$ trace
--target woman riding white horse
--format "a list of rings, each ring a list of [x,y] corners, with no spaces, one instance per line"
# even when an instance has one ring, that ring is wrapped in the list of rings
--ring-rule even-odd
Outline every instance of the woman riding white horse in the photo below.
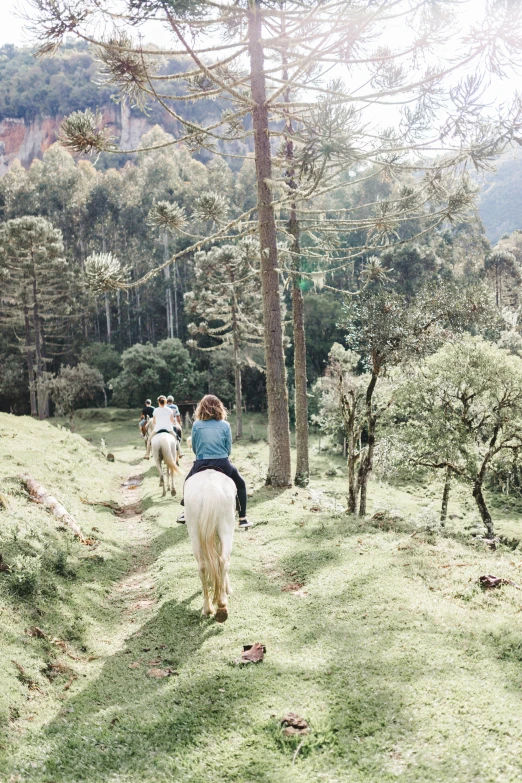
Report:
[[[230,427],[226,419],[226,410],[220,400],[213,395],[206,395],[197,406],[192,432],[192,447],[197,457],[187,477],[184,488],[184,513],[177,521],[186,522],[194,556],[198,563],[204,598],[203,615],[215,614],[217,622],[224,622],[228,616],[227,602],[230,591],[229,567],[235,524],[235,505],[237,492],[239,503],[239,526],[245,528],[252,526],[246,517],[247,492],[244,480],[229,458],[232,442]]]
[[[167,486],[173,496],[177,493],[174,484],[174,473],[182,474],[177,465],[177,447],[178,443],[174,428],[174,418],[173,411],[166,406],[166,396],[162,395],[158,398],[158,407],[154,409],[152,420],[149,425],[152,430],[148,439],[146,459],[149,459],[151,447],[160,478],[160,484],[163,489],[163,495],[166,494],[165,480],[163,475],[162,460],[167,464]]]
[[[204,396],[197,406],[194,416],[195,420],[191,431],[191,443],[196,459],[187,476],[186,481],[196,473],[210,468],[214,468],[231,478],[236,486],[239,510],[239,527],[245,529],[251,527],[252,523],[246,518],[247,498],[246,483],[237,469],[229,459],[232,448],[232,436],[230,426],[226,420],[227,416],[227,411],[220,399],[213,395],[209,394]],[[181,523],[185,523],[185,517],[183,512],[176,520]],[[180,504],[185,505],[183,499]]]

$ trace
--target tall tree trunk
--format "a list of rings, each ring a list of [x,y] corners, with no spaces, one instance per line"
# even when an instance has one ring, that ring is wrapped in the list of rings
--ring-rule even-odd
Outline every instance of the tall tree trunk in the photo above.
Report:
[[[111,321],[110,304],[109,293],[106,291],[104,295],[105,303],[106,324],[107,330],[107,339],[108,343],[111,343],[112,332],[111,327]],[[107,248],[105,226],[105,221],[102,215],[102,252],[105,253],[107,252]]]
[[[106,327],[107,325],[107,339],[108,343],[111,343],[111,319],[109,294],[108,294],[107,290],[104,295],[105,301]]]
[[[304,304],[299,275],[292,275],[292,299],[293,321],[295,392],[296,469],[295,478],[296,485],[303,487],[309,484],[309,434],[308,411],[305,328],[304,311]],[[293,244],[294,252],[299,248],[298,241]]]
[[[242,385],[239,351],[234,350],[235,358],[235,392],[236,414],[236,438],[241,439],[243,435],[242,403],[242,394],[241,383]]]
[[[350,414],[346,431],[348,479],[348,496],[347,513],[351,514],[355,514],[357,509],[357,499],[358,485],[356,473],[356,464],[358,458],[356,454],[355,421],[355,397],[353,403],[353,408]]]
[[[142,327],[142,322],[141,301],[139,289],[136,294],[136,305],[138,316],[138,339],[141,344],[143,342]]]
[[[164,271],[165,283],[166,309],[167,321],[167,335],[169,339],[174,337],[173,313],[172,300],[172,293],[170,269],[170,265],[165,267]],[[167,230],[165,230],[163,235],[164,247],[164,261],[168,261],[169,257],[169,243]]]
[[[117,305],[117,311],[118,333],[118,343],[121,351],[123,342],[122,337],[122,327],[121,304],[121,292],[118,288],[116,293]]]
[[[491,460],[498,450],[496,447],[497,439],[501,429],[501,425],[498,421],[495,425],[492,436],[489,443],[489,448],[483,460],[479,471],[474,481],[472,493],[476,503],[482,520],[486,529],[486,538],[491,540],[493,548],[495,536],[494,525],[483,494],[483,484],[488,466]]]
[[[241,374],[239,342],[237,335],[237,326],[234,330],[234,343],[233,347],[234,359],[235,383],[235,396],[236,418],[236,438],[238,439],[242,438],[243,434],[242,403]]]
[[[302,288],[300,248],[300,229],[295,201],[291,201],[288,230],[292,238],[290,250],[294,272],[292,276],[292,307],[294,350],[295,414],[296,462],[295,484],[302,487],[307,486],[309,482],[309,437],[305,324]],[[288,188],[292,191],[296,190],[293,135],[294,131],[292,120],[289,110],[285,110],[285,156],[287,163],[285,178]],[[285,63],[283,79],[288,80],[288,73],[286,69],[286,51],[282,55]],[[286,20],[282,16],[282,36],[286,35]],[[290,92],[288,89],[285,94],[286,103],[290,104]]]
[[[130,292],[128,288],[126,291],[127,315],[127,319],[128,341],[128,347],[132,346],[131,318],[130,313],[131,306],[130,303]]]
[[[442,499],[441,514],[440,518],[442,526],[444,527],[447,520],[449,500],[451,488],[452,470],[450,466],[447,466],[446,469],[444,486]]]
[[[44,373],[44,362],[45,354],[43,344],[43,340],[42,325],[40,316],[36,274],[36,268],[33,261],[32,276],[33,300],[33,324],[35,343],[36,368],[37,384],[38,414],[39,419],[42,420],[49,416],[48,396],[42,385]]]
[[[266,103],[266,91],[264,55],[261,39],[262,31],[260,7],[262,0],[251,0],[248,29],[250,64],[251,92],[255,104],[252,111],[254,136],[254,153],[256,169],[258,213],[261,255],[261,277],[263,300],[265,356],[269,430],[269,462],[267,483],[276,486],[288,486],[291,482],[290,441],[289,420],[279,283],[276,226],[271,190],[272,168],[268,109]]]
[[[177,267],[177,263],[174,263],[173,268],[173,280],[174,302],[174,326],[175,336],[179,339],[179,326],[178,303],[178,282]]]
[[[355,440],[353,431],[348,435],[347,442],[347,451],[348,479],[348,496],[347,513],[351,514],[355,514],[357,509],[357,497],[358,487],[355,467],[357,459],[355,452]]]
[[[350,392],[346,393],[344,387],[344,376],[341,370],[338,377],[338,391],[345,433],[346,436],[345,441],[347,454],[348,484],[347,514],[355,514],[357,509],[357,499],[358,483],[355,470],[358,457],[356,453],[356,440],[355,427],[357,408],[357,397],[355,393]]]
[[[29,314],[27,305],[24,305],[24,321],[26,341],[26,352],[28,371],[28,376],[31,416],[36,417],[38,416],[35,383],[34,365],[33,354],[33,348],[31,342],[31,332],[30,327]]]
[[[373,410],[373,395],[378,377],[377,373],[373,372],[366,394],[366,416],[368,428],[368,441],[365,453],[361,460],[358,477],[358,481],[360,494],[359,505],[359,517],[364,517],[367,512],[367,487],[370,474],[373,468],[373,460],[375,445],[375,437],[377,418]]]
[[[486,537],[492,541],[494,541],[495,535],[494,527],[491,515],[487,507],[482,489],[482,481],[478,478],[473,485],[473,497],[475,501],[483,523],[486,529]]]

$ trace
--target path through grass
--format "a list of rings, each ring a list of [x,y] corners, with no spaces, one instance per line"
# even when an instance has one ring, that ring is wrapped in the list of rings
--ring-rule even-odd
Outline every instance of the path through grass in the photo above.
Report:
[[[315,452],[312,489],[278,491],[262,487],[267,445],[261,440],[238,445],[235,458],[252,487],[251,514],[257,527],[236,534],[232,560],[231,619],[223,626],[201,618],[201,589],[184,528],[174,523],[179,508],[175,500],[161,497],[152,467],[138,460],[142,452],[133,425],[120,421],[79,420],[80,430],[95,443],[103,436],[117,460],[110,466],[79,438],[49,426],[4,416],[1,431],[9,434],[20,421],[33,434],[34,475],[60,494],[85,528],[98,527],[99,546],[91,551],[73,543],[69,560],[77,571],[74,580],[49,571],[37,597],[19,600],[0,582],[2,604],[1,649],[4,717],[0,779],[44,783],[157,783],[165,781],[271,783],[330,781],[380,783],[389,781],[479,783],[519,782],[522,772],[522,593],[510,586],[485,594],[475,585],[478,575],[491,572],[520,582],[521,556],[504,548],[493,554],[461,533],[446,537],[417,528],[412,520],[428,499],[418,489],[377,486],[376,506],[401,506],[403,519],[383,528],[379,521],[360,523],[334,511],[344,492],[344,479],[324,474],[340,461]],[[20,528],[38,518],[55,545],[67,538],[42,512],[16,493],[12,477],[33,459],[16,439],[0,441],[4,454],[0,469]],[[84,506],[78,498],[123,500],[122,478],[143,472],[141,513],[116,518],[107,508]],[[306,718],[313,730],[295,753],[301,740],[283,738],[278,721],[290,710]],[[242,668],[234,664],[244,643],[263,642],[268,651],[263,664]],[[65,482],[55,451],[59,444],[67,457],[78,452],[84,462]],[[51,679],[42,672],[50,661],[66,663],[77,677],[66,691],[68,673]],[[10,659],[19,661],[39,692],[22,679]],[[66,637],[71,659],[49,639]],[[168,678],[154,678],[147,673],[156,668],[174,671]],[[35,624],[45,631],[47,640],[26,635]],[[18,545],[11,536],[5,546],[10,558]],[[5,444],[15,451],[5,460]]]

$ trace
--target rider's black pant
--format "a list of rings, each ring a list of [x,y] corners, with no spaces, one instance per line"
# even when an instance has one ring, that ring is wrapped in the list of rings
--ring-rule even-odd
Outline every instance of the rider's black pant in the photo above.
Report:
[[[202,467],[213,467],[217,468],[234,481],[237,489],[237,495],[239,503],[239,518],[246,517],[247,497],[246,483],[236,467],[232,464],[228,458],[219,458],[217,459],[208,459],[196,460],[185,479],[186,480],[191,476],[200,471]]]

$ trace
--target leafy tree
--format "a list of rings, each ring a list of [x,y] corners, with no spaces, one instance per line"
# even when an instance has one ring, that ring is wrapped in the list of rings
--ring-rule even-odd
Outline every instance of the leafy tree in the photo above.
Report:
[[[139,407],[147,397],[153,399],[162,394],[172,394],[177,400],[190,399],[203,392],[203,375],[195,370],[188,351],[177,338],[160,341],[155,347],[151,344],[136,344],[123,352],[121,357],[122,371],[112,382],[113,390],[113,404],[123,407]]]
[[[358,373],[360,357],[356,352],[346,349],[338,343],[334,343],[329,354],[329,360],[325,375],[318,380],[317,384],[320,395],[320,408],[317,420],[324,430],[335,437],[340,431],[346,440],[348,475],[348,500],[347,511],[352,514],[356,513],[358,489],[358,477],[356,473],[357,464],[362,453],[361,436],[365,421],[365,392],[368,385],[367,373]]]
[[[359,353],[367,370],[367,383],[365,393],[365,432],[367,448],[359,463],[358,477],[359,501],[359,515],[363,517],[366,513],[368,479],[373,467],[378,422],[383,411],[376,403],[374,396],[378,382],[392,368],[405,363],[417,364],[425,356],[447,340],[451,331],[458,332],[475,322],[488,311],[488,295],[482,288],[472,287],[467,289],[453,285],[428,286],[411,299],[383,287],[373,285],[364,290],[361,295],[347,304],[344,325],[348,332],[348,346]]]
[[[81,362],[90,366],[98,370],[103,376],[105,383],[108,383],[112,378],[116,377],[121,368],[121,356],[112,345],[105,343],[91,343],[83,348],[81,354]]]
[[[68,415],[70,420],[70,429],[74,432],[74,416],[75,410],[87,401],[95,399],[97,394],[104,391],[104,384],[103,377],[99,370],[91,367],[84,363],[79,363],[76,367],[64,366],[57,375],[44,378],[41,383],[55,404],[58,411],[63,415]]]
[[[23,356],[15,347],[0,343],[0,408],[7,411],[18,414],[24,414],[28,412],[27,401],[27,370],[24,366]]]
[[[485,527],[487,539],[494,540],[495,535],[493,522],[483,492],[486,476],[503,452],[517,452],[522,445],[522,365],[519,358],[478,337],[467,336],[444,346],[417,369],[400,392],[401,413],[408,420],[401,426],[402,436],[411,450],[411,460],[419,465],[459,476],[471,486],[472,494]]]
[[[10,330],[13,337],[17,339],[18,330],[25,334],[25,349],[28,371],[31,413],[45,419],[48,414],[48,404],[43,385],[40,383],[37,403],[36,382],[42,382],[46,368],[48,346],[63,338],[66,325],[66,316],[70,308],[72,281],[63,255],[64,251],[61,232],[42,217],[27,217],[10,219],[0,226],[0,267],[4,273],[2,323]]]
[[[196,254],[194,260],[194,278],[192,291],[185,293],[185,305],[188,315],[197,319],[187,327],[190,333],[208,338],[206,347],[199,346],[201,350],[212,351],[225,346],[231,347],[235,379],[236,437],[241,438],[243,434],[242,419],[242,393],[241,366],[245,359],[241,354],[262,343],[263,336],[262,321],[262,303],[258,276],[259,254],[255,245],[248,240],[238,245],[226,245]]]
[[[192,400],[196,399],[204,393],[204,375],[196,370],[189,351],[177,338],[162,340],[156,345],[156,351],[159,357],[166,363],[166,373],[160,376],[160,383],[166,391],[157,393],[172,394],[178,400]]]
[[[428,245],[421,245],[413,243],[409,243],[384,252],[381,256],[381,261],[384,266],[390,269],[390,274],[393,278],[395,290],[409,297],[415,294],[429,283],[451,278],[451,270],[442,258],[438,257],[434,249]]]
[[[167,365],[163,358],[159,356],[155,347],[150,343],[142,344],[138,343],[124,351],[121,357],[122,372],[111,381],[113,392],[112,400],[113,404],[119,407],[138,407],[147,398],[151,398],[165,392],[160,389],[161,378],[167,374]]]

